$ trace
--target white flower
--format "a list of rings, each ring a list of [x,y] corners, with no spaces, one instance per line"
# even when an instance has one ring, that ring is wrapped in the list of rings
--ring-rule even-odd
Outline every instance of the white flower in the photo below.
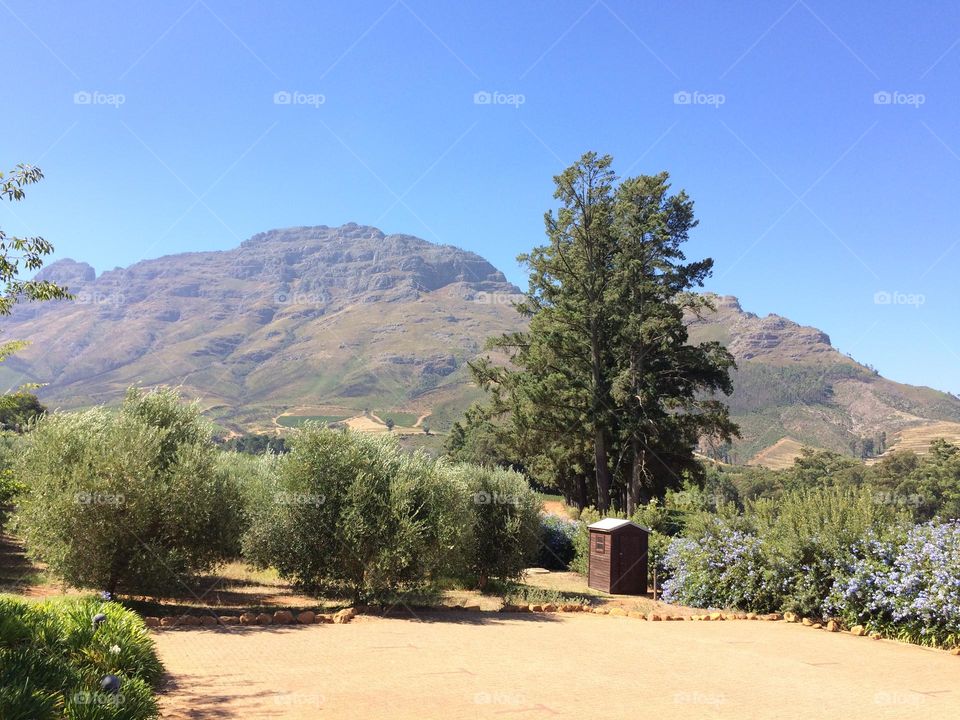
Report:
[[[121,649],[118,645],[114,645],[109,648],[109,652],[112,654],[116,655],[120,653]]]

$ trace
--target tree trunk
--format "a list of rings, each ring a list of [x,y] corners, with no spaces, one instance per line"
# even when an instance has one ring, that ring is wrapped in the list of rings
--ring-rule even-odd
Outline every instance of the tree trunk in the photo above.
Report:
[[[576,488],[577,494],[576,501],[578,509],[582,510],[588,505],[587,482],[586,478],[582,475],[578,475],[576,479]]]
[[[626,494],[626,512],[628,517],[632,517],[638,507],[640,489],[643,478],[643,462],[642,451],[639,440],[635,435],[631,438],[632,462],[631,472]]]
[[[592,399],[593,421],[595,425],[595,465],[597,488],[597,509],[604,513],[608,511],[610,504],[610,494],[611,476],[609,468],[607,445],[607,440],[600,416],[606,400],[603,392],[604,382],[602,353],[599,336],[598,322],[595,316],[591,321],[591,357],[593,380]]]
[[[602,428],[597,428],[595,436],[595,455],[596,477],[598,496],[598,510],[604,513],[608,511],[610,506],[610,487],[611,481],[606,444],[606,438]]]

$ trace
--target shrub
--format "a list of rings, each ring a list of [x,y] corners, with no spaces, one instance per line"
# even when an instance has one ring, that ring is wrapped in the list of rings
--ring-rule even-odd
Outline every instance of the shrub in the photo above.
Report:
[[[571,592],[532,586],[511,581],[501,582],[492,580],[487,590],[495,592],[502,597],[505,604],[523,606],[533,604],[544,604],[551,603],[557,605],[568,604],[591,605],[591,597]]]
[[[830,601],[833,610],[841,615],[848,624],[863,624],[882,633],[920,644],[949,647],[960,645],[960,522],[934,521],[912,527],[889,540],[865,539],[854,547],[851,560],[835,584]]]
[[[755,519],[764,554],[764,565],[769,572],[777,576],[782,587],[782,609],[796,612],[804,616],[823,616],[827,611],[826,600],[830,595],[839,569],[847,564],[853,546],[863,538],[883,535],[884,531],[894,523],[895,515],[889,506],[877,503],[869,489],[826,488],[787,492],[778,501],[760,500],[749,507],[750,513]]]
[[[733,506],[723,506],[720,516],[707,513],[689,516],[683,536],[670,543],[665,563],[671,576],[664,586],[664,599],[704,607],[729,607],[758,611],[787,610],[806,616],[822,616],[828,611],[827,602],[840,569],[850,564],[851,549],[861,538],[880,534],[894,519],[890,509],[874,502],[869,492],[834,488],[785,493],[778,501],[763,500],[748,505],[746,515],[737,515]]]
[[[31,556],[48,564],[52,572],[71,585],[144,594],[167,591],[185,582],[190,577],[238,554],[242,525],[241,498],[235,485],[217,467],[217,453],[210,442],[210,429],[201,419],[196,405],[182,405],[172,391],[159,390],[144,394],[131,389],[118,413],[99,408],[80,413],[56,413],[40,418],[26,436],[14,463],[14,473],[25,485],[14,520],[14,531],[22,536]]]
[[[552,570],[567,570],[575,555],[574,539],[579,525],[575,522],[555,515],[541,514],[540,544],[536,562],[537,566]]]
[[[663,561],[669,576],[663,584],[663,599],[668,602],[701,607],[732,607],[756,611],[768,611],[781,603],[776,579],[766,565],[760,539],[748,529],[721,517],[713,517],[699,526],[693,537],[677,537],[670,543]]]
[[[63,718],[78,720],[145,720],[159,717],[152,689],[160,679],[163,669],[156,655],[153,643],[139,617],[115,603],[86,598],[63,599],[34,605],[18,600],[0,597],[0,716],[6,720],[51,720]],[[118,694],[102,692],[99,681],[108,674],[117,676],[121,683]],[[94,628],[92,620],[99,612],[106,616],[105,621]]]
[[[431,578],[458,571],[463,532],[468,523],[467,499],[461,488],[445,480],[436,463],[423,453],[406,454],[394,438],[339,431],[308,423],[294,436],[291,452],[277,459],[277,476],[263,480],[255,491],[260,498],[252,507],[251,527],[244,540],[245,555],[257,565],[275,567],[281,576],[307,588],[345,590],[357,598],[396,591],[400,587],[420,584]]]
[[[11,433],[2,432],[0,436],[0,528],[4,524],[6,515],[15,497],[26,488],[15,476],[11,467],[15,444],[18,436]]]
[[[465,542],[463,562],[468,578],[481,588],[485,587],[488,579],[494,577],[506,580],[518,578],[536,557],[540,539],[540,500],[522,475],[511,470],[463,464],[446,467],[446,473],[452,483],[466,493],[470,515],[463,537]]]
[[[589,552],[589,533],[588,526],[604,517],[599,511],[592,507],[585,507],[580,512],[573,540],[575,555],[570,565],[570,569],[583,575],[588,574]],[[610,516],[616,516],[615,512]]]

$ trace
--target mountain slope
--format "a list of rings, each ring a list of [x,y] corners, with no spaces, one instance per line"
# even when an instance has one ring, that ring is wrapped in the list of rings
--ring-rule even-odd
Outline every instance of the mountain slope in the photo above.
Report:
[[[833,348],[826,333],[773,314],[762,318],[743,310],[736,298],[711,296],[716,310],[688,320],[692,341],[717,340],[727,346],[737,360],[738,368],[733,376],[735,391],[729,400],[732,416],[740,424],[744,438],[734,446],[734,461],[769,465],[789,461],[787,448],[795,455],[803,445],[851,453],[853,444],[868,438],[876,443],[884,432],[890,448],[906,429],[930,426],[941,420],[960,424],[960,399],[936,390],[893,382]],[[777,446],[773,454],[763,452]]]
[[[308,417],[336,420],[352,418],[354,427],[382,428],[381,419],[394,416],[399,426],[444,430],[479,394],[470,382],[465,362],[481,354],[487,337],[523,327],[509,300],[519,291],[498,270],[476,254],[403,235],[385,235],[375,228],[352,224],[275,230],[256,235],[234,250],[166,256],[96,275],[90,265],[65,259],[45,268],[39,276],[71,286],[76,301],[19,306],[13,317],[0,321],[3,337],[32,340],[32,345],[0,366],[0,381],[5,387],[25,382],[47,383],[39,393],[48,406],[69,408],[117,402],[129,385],[178,384],[186,397],[199,397],[211,417],[227,428],[235,430],[289,427]],[[960,438],[960,399],[934,390],[891,382],[836,350],[825,333],[772,314],[762,318],[743,310],[735,298],[712,296],[716,311],[688,319],[692,341],[719,340],[729,348],[738,361],[730,407],[744,434],[728,453],[735,462],[786,464],[805,445],[851,453],[853,442],[886,434],[888,447],[903,435],[906,444],[955,427]]]
[[[386,236],[377,229],[350,224],[339,228],[294,228],[258,234],[234,250],[166,256],[95,276],[91,267],[65,260],[46,267],[41,276],[68,284],[77,301],[24,306],[0,326],[5,336],[29,339],[33,345],[9,361],[3,380],[48,383],[40,395],[51,406],[72,407],[116,401],[128,385],[181,384],[185,395],[200,397],[212,415],[228,428],[266,427],[281,413],[337,417],[355,415],[364,409],[424,411],[469,396],[464,363],[480,352],[485,338],[516,325],[516,314],[503,299],[518,292],[495,268],[475,254],[404,235]]]

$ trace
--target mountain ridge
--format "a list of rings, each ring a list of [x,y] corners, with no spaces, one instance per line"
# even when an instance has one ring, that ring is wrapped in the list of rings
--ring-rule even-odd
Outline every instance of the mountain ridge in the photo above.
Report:
[[[386,234],[374,227],[350,223],[337,227],[307,225],[259,232],[233,249],[169,255],[98,273],[87,262],[62,259],[42,269],[37,277],[69,285],[76,301],[20,305],[12,317],[0,321],[0,331],[33,344],[0,366],[0,381],[9,386],[24,382],[45,383],[39,394],[48,405],[66,408],[116,402],[129,385],[176,384],[185,395],[199,397],[210,416],[228,430],[269,430],[291,418],[315,417],[334,421],[373,412],[429,416],[435,430],[449,425],[480,392],[471,384],[466,362],[484,353],[485,338],[524,327],[510,301],[521,291],[481,255],[404,234]],[[940,391],[892,382],[836,350],[825,332],[771,313],[763,317],[744,311],[736,297],[710,295],[716,310],[688,319],[691,341],[720,340],[738,360],[731,412],[745,432],[732,451],[742,463],[787,437],[797,443],[850,452],[852,442],[930,422],[960,423],[960,400]]]

